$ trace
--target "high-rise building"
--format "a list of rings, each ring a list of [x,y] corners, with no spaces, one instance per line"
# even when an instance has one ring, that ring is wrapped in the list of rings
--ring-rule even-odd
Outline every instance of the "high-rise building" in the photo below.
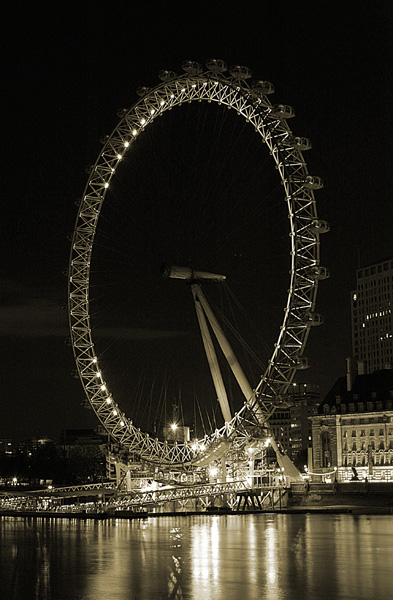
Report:
[[[393,296],[393,259],[387,259],[375,264],[357,270],[356,290],[351,293],[352,348],[353,355],[358,364],[358,373],[372,373],[377,370],[391,367],[393,360],[393,316],[392,312]]]
[[[282,409],[277,409],[273,414],[269,421],[269,425],[277,443],[288,455],[291,459],[302,467],[307,460],[307,449],[311,447],[311,422],[309,418],[317,413],[320,402],[320,396],[319,387],[315,385],[303,383],[299,384],[293,383],[288,390],[288,408]],[[302,463],[299,462],[300,458]]]

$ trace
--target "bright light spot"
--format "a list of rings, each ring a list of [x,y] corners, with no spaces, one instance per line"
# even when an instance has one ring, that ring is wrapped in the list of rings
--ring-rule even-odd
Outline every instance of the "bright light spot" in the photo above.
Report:
[[[182,92],[184,93],[186,91],[185,88],[182,88],[181,91]]]
[[[116,416],[117,416],[118,413],[116,409],[115,408],[112,412],[113,415]]]
[[[109,183],[107,181],[104,185],[105,188],[108,188],[109,187]]]
[[[172,99],[174,99],[175,95],[174,97],[174,94],[171,94],[170,97]]]
[[[105,390],[107,389],[105,384],[102,384],[101,386],[101,390],[103,391],[107,391]]]
[[[121,426],[124,426],[125,424],[123,420],[121,420],[120,423]]]
[[[143,125],[147,122],[146,121],[143,117],[140,122],[142,126]]]
[[[201,443],[199,447],[202,452],[206,449],[206,448],[205,444]]]
[[[113,400],[109,397],[107,397],[106,400],[107,404],[110,404],[112,401]]]
[[[150,113],[152,116],[155,112],[155,109],[151,109]]]
[[[122,159],[122,155],[121,154],[117,154],[117,159],[120,160]]]
[[[165,101],[163,100],[161,100],[160,104],[162,107],[165,103]]]
[[[269,438],[267,438],[265,442],[266,447],[267,446],[271,444],[271,439]]]
[[[213,477],[217,475],[218,471],[219,470],[215,467],[210,468],[210,472],[209,470],[211,476]]]
[[[93,359],[93,363],[97,363],[97,357],[94,357]]]
[[[127,141],[124,142],[124,147],[128,148],[129,146],[129,142]]]
[[[198,449],[198,445],[197,443],[193,443],[191,446],[192,449],[195,453]]]
[[[46,489],[50,490],[54,488],[53,487],[52,485],[48,485],[48,488]]]
[[[174,431],[176,430],[178,426],[177,425],[176,423],[172,423],[171,425],[171,429]]]
[[[99,371],[96,372],[96,377],[99,377],[97,378],[101,377],[101,372]]]
[[[190,87],[195,88],[196,88],[196,84],[194,84]]]

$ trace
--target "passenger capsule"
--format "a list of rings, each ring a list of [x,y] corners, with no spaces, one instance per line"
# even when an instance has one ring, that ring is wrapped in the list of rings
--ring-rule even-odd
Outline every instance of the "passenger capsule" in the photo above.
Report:
[[[330,226],[328,222],[324,220],[317,219],[313,219],[309,228],[312,231],[321,234],[326,233],[330,231]]]
[[[234,78],[240,80],[244,80],[248,79],[252,77],[252,73],[249,67],[237,65],[233,66],[232,65],[229,69],[230,75]]]
[[[147,95],[150,92],[151,88],[149,87],[143,86],[141,86],[136,89],[136,94],[137,92],[138,96],[143,97]]]
[[[279,394],[275,396],[274,397],[274,405],[280,407],[281,409],[293,407],[294,403],[288,396],[283,396]]]
[[[258,81],[253,82],[251,86],[253,90],[257,93],[262,95],[266,95],[274,93],[275,89],[273,84],[271,82],[258,80]]]
[[[321,177],[317,176],[307,175],[303,181],[303,186],[308,189],[319,189],[323,188],[323,180]]]
[[[190,74],[195,75],[200,75],[203,71],[202,65],[199,63],[194,61],[188,60],[184,61],[183,61],[181,66],[184,71]]]
[[[214,73],[221,73],[227,71],[227,65],[223,60],[219,59],[210,59],[206,62],[206,66],[208,70]]]
[[[314,266],[308,270],[308,275],[312,278],[316,280],[322,280],[326,279],[330,277],[330,273],[328,269],[325,267],[318,265]]]
[[[173,71],[169,70],[161,70],[160,72],[159,70],[158,76],[161,81],[167,82],[177,77],[177,73]]]
[[[303,370],[309,368],[309,364],[308,359],[306,356],[300,356],[294,359],[294,366],[296,369]]]
[[[292,147],[298,150],[303,151],[310,150],[312,147],[312,142],[308,138],[289,135],[279,144],[287,147]]]
[[[287,119],[291,118],[295,116],[295,110],[290,106],[289,105],[277,104],[272,107],[272,109],[271,114],[272,114],[277,117],[283,119]]]
[[[312,326],[318,326],[322,324],[323,324],[323,317],[318,313],[309,311],[304,315],[304,319],[307,325]]]

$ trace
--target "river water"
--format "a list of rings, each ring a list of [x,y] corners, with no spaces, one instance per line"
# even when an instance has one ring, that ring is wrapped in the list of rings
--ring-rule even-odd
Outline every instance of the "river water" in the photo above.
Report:
[[[307,514],[207,515],[151,518],[144,520],[109,520],[105,521],[19,518],[3,517],[0,521],[0,597],[4,600],[124,600],[177,599],[228,600],[347,599],[388,600],[393,597],[393,517]]]

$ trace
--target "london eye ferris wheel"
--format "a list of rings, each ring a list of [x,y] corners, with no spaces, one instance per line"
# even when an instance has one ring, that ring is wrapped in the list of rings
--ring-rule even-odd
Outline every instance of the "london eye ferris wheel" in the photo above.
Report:
[[[303,154],[312,147],[309,139],[293,135],[287,122],[295,115],[291,106],[271,103],[272,83],[253,79],[247,66],[228,67],[221,59],[211,59],[204,68],[194,61],[184,61],[181,74],[161,70],[159,85],[138,89],[139,98],[130,109],[121,110],[119,124],[103,141],[103,147],[90,171],[79,207],[72,240],[69,269],[69,319],[71,342],[78,373],[88,402],[112,439],[144,460],[166,464],[193,463],[218,439],[233,436],[249,417],[262,426],[281,403],[297,371],[309,366],[304,351],[310,329],[323,321],[315,309],[318,281],[329,276],[327,269],[320,265],[319,238],[330,226],[318,218],[314,191],[322,187],[322,178],[309,174]],[[183,310],[178,303],[179,282],[160,279],[158,274],[161,262],[168,277],[185,280],[192,289],[205,350],[213,346],[210,330],[217,338],[242,391],[242,403],[234,410],[227,402],[222,425],[216,425],[212,433],[197,441],[172,444],[142,430],[123,408],[146,403],[140,358],[145,352],[145,362],[167,364],[168,355],[173,355],[178,370],[186,369],[186,378],[200,377],[193,359],[186,360],[185,340],[194,351],[196,340],[187,340],[187,326],[182,328]],[[270,350],[258,375],[244,373],[232,350],[223,348],[217,328],[223,333],[216,317],[221,305],[207,302],[204,292],[215,279],[211,272],[225,273],[250,303],[251,311],[258,314],[260,328],[276,332],[276,341],[266,343]],[[114,347],[121,348],[112,364],[123,364],[125,372],[137,375],[133,384],[109,363]],[[153,399],[167,382],[152,385],[149,394]],[[160,350],[147,343],[154,338],[161,343]],[[217,359],[208,356],[210,366]],[[183,285],[181,294],[190,294]]]

